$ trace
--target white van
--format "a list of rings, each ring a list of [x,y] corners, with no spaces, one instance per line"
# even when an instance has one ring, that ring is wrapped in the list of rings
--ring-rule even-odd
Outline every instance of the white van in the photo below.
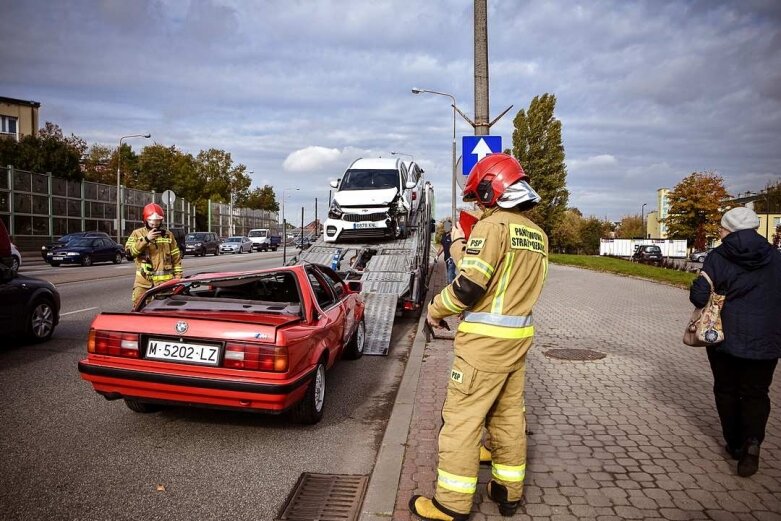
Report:
[[[365,159],[361,158],[354,161],[339,180],[331,181],[331,186],[338,189],[332,200],[325,225],[324,242],[333,242],[344,239],[362,239],[382,237],[405,237],[410,220],[411,204],[411,191],[416,185],[415,181],[408,180],[407,168],[402,160],[389,158]]]
[[[247,235],[252,243],[252,251],[276,251],[281,241],[281,237],[272,235],[271,230],[269,229],[251,229]]]

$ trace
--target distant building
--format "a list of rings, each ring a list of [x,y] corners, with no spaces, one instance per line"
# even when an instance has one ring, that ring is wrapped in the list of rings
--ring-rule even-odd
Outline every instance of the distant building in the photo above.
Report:
[[[40,102],[4,97],[0,96],[0,137],[10,138],[19,141],[23,136],[35,134],[39,127],[39,118],[38,111],[40,106]]]
[[[664,239],[668,238],[667,233],[667,225],[661,221],[668,216],[669,210],[669,188],[659,188],[657,191],[657,209],[649,212],[646,221],[646,237]]]

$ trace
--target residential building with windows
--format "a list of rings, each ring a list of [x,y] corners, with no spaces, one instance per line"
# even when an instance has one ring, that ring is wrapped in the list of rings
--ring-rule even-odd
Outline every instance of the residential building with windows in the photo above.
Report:
[[[38,131],[39,125],[39,111],[40,103],[35,101],[24,100],[0,96],[0,137],[5,137],[18,140],[27,135],[33,135]]]
[[[648,213],[645,225],[647,238],[652,238],[667,239],[667,226],[663,221],[669,214],[669,188],[658,188],[657,193],[656,209]]]

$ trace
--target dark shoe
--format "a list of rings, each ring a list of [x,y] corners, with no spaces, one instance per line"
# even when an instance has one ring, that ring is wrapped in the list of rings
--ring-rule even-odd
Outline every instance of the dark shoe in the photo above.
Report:
[[[464,514],[455,512],[444,507],[434,499],[433,500],[420,495],[415,495],[410,500],[408,506],[410,511],[421,518],[428,521],[467,521],[471,514]]]
[[[724,446],[726,451],[732,459],[737,461],[738,460],[742,457],[743,453],[743,449],[741,448],[737,448],[739,449],[734,448],[728,444]]]
[[[492,480],[487,484],[487,494],[490,499],[496,503],[497,503],[499,511],[502,516],[509,517],[513,516],[520,505],[520,501],[507,501],[507,488],[499,484]]]
[[[745,446],[743,454],[740,457],[737,467],[737,474],[742,477],[747,477],[751,476],[757,472],[759,464],[760,445],[756,440],[748,441]]]

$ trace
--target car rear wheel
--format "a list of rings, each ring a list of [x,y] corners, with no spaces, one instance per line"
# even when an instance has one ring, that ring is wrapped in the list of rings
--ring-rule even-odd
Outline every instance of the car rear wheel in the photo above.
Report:
[[[91,256],[87,255],[85,255],[82,259],[81,263],[83,267],[84,266],[91,266],[92,264],[92,260]]]
[[[52,302],[47,298],[38,298],[33,304],[27,319],[27,337],[34,342],[42,342],[47,340],[52,336],[55,326],[55,313]]]
[[[362,318],[352,337],[345,347],[344,353],[343,357],[348,360],[355,360],[361,358],[363,354],[365,346],[365,326],[364,319]]]
[[[121,253],[117,252],[114,257],[113,262],[114,264],[118,264],[122,263],[123,257],[123,256]]]
[[[161,410],[162,406],[146,402],[137,399],[126,398],[124,401],[127,407],[131,410],[135,412],[144,414],[157,412]]]
[[[317,365],[311,382],[303,399],[295,405],[291,411],[291,418],[296,422],[302,424],[314,424],[319,422],[323,416],[326,388],[326,377],[325,364],[321,360]]]

